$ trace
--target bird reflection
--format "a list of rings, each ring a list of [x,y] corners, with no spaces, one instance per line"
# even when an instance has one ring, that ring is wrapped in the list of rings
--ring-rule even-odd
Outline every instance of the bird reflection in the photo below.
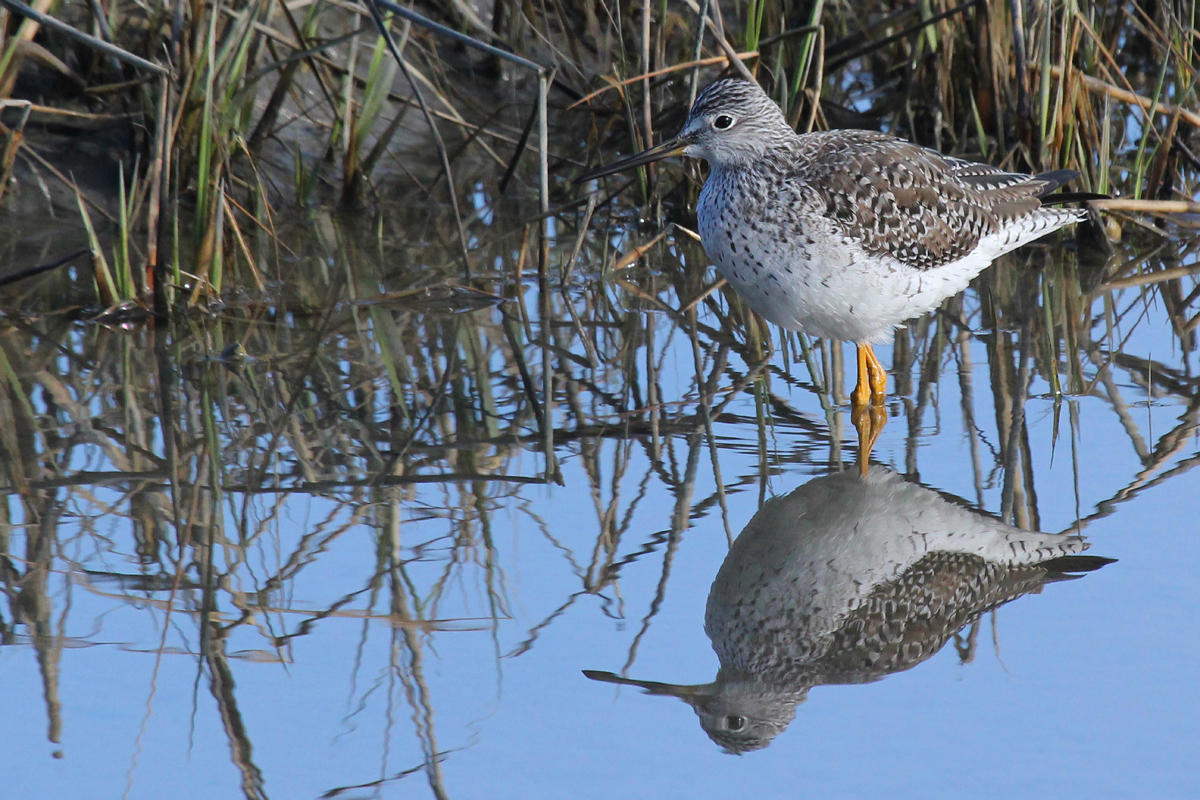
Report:
[[[707,602],[705,629],[721,664],[716,679],[710,684],[687,686],[630,679],[606,672],[584,671],[590,679],[641,687],[649,693],[679,697],[691,705],[708,735],[730,754],[766,747],[791,721],[813,685],[868,683],[912,667],[934,655],[950,637],[988,611],[1050,583],[1103,567],[1112,559],[1078,555],[1089,546],[1081,536],[1024,531],[957,504],[882,467],[871,467],[865,479],[850,471],[815,479],[785,496],[768,501],[737,538],[714,580]]]

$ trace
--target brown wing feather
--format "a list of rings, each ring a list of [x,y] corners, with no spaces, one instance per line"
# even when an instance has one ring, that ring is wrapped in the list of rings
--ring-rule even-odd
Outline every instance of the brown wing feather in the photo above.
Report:
[[[946,156],[884,134],[862,131],[837,131],[835,135],[809,135],[805,144],[813,148],[797,170],[797,178],[810,186],[820,186],[826,215],[841,227],[846,235],[859,241],[869,254],[889,256],[917,269],[929,269],[957,260],[972,251],[983,237],[999,230],[1004,223],[1036,211],[1041,204],[1037,197],[1069,181],[1065,170],[1038,177],[1005,172],[993,167]]]
[[[894,580],[874,587],[861,606],[844,620],[825,656],[816,663],[834,683],[871,680],[911,668],[940,650],[949,638],[983,614],[1025,594],[1040,591],[1043,584],[1060,578],[1041,565],[1011,566],[985,560],[970,554],[936,552],[926,555]]]

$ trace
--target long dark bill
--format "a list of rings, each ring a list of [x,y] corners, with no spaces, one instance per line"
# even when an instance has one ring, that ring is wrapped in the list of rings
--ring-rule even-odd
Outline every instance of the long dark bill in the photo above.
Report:
[[[711,695],[711,684],[691,685],[680,685],[626,678],[607,671],[583,670],[584,676],[593,681],[603,682],[636,687],[643,689],[647,694],[679,697],[686,700],[690,697],[698,697]]]
[[[597,178],[620,172],[669,157],[680,154],[689,143],[678,136],[628,158],[589,171],[575,179],[574,183],[579,184]]]

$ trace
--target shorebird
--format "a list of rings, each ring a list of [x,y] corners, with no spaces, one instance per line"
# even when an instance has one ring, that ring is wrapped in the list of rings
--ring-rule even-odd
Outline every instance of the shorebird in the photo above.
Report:
[[[706,253],[729,284],[763,317],[785,328],[857,344],[858,383],[852,395],[852,416],[860,437],[860,464],[862,470],[885,421],[886,372],[871,345],[888,340],[897,326],[936,307],[960,291],[998,256],[1087,216],[1084,208],[1051,208],[1047,204],[1100,197],[1086,193],[1048,195],[1079,175],[1071,169],[1034,175],[1015,173],[944,155],[887,134],[856,130],[796,134],[779,108],[755,82],[727,78],[710,84],[697,98],[679,135],[639,154],[583,174],[579,183],[679,154],[707,160],[711,168],[697,203],[698,230]]]
[[[767,501],[736,540],[709,590],[704,627],[721,666],[713,683],[692,686],[636,680],[598,671],[584,672],[591,679],[640,687],[653,694],[679,697],[692,706],[707,734],[728,752],[739,753],[765,747],[788,726],[812,686],[868,683],[915,666],[938,652],[950,637],[988,611],[1028,593],[1038,593],[1044,584],[1098,569],[1113,560],[1080,554],[1089,546],[1082,536],[1024,531],[953,502],[882,467],[873,466],[865,479],[847,471],[815,479],[786,495]]]

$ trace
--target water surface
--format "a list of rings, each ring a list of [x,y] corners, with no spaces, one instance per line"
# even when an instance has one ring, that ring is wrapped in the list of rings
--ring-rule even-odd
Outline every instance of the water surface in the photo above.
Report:
[[[1073,248],[1069,237],[1008,256],[937,314],[915,322],[880,354],[895,383],[875,464],[978,522],[1087,537],[1088,554],[1118,560],[1076,579],[1031,584],[999,607],[964,612],[964,628],[901,672],[812,687],[791,723],[768,746],[739,757],[721,752],[684,702],[584,678],[584,669],[677,685],[712,682],[719,664],[703,628],[709,589],[735,538],[766,501],[853,466],[853,433],[846,408],[851,349],[759,326],[715,280],[696,244],[673,234],[634,267],[612,271],[613,254],[653,235],[601,210],[574,263],[575,231],[560,223],[543,279],[511,227],[473,244],[495,257],[487,292],[452,287],[453,255],[433,220],[384,236],[320,216],[304,224],[321,235],[295,238],[266,297],[242,296],[160,327],[90,324],[49,310],[68,289],[53,275],[9,298],[0,344],[4,516],[0,528],[0,695],[6,708],[3,768],[11,796],[82,797],[820,797],[1188,797],[1198,792],[1195,615],[1198,375],[1194,325],[1200,310],[1192,240],[1138,233],[1105,262]]]

